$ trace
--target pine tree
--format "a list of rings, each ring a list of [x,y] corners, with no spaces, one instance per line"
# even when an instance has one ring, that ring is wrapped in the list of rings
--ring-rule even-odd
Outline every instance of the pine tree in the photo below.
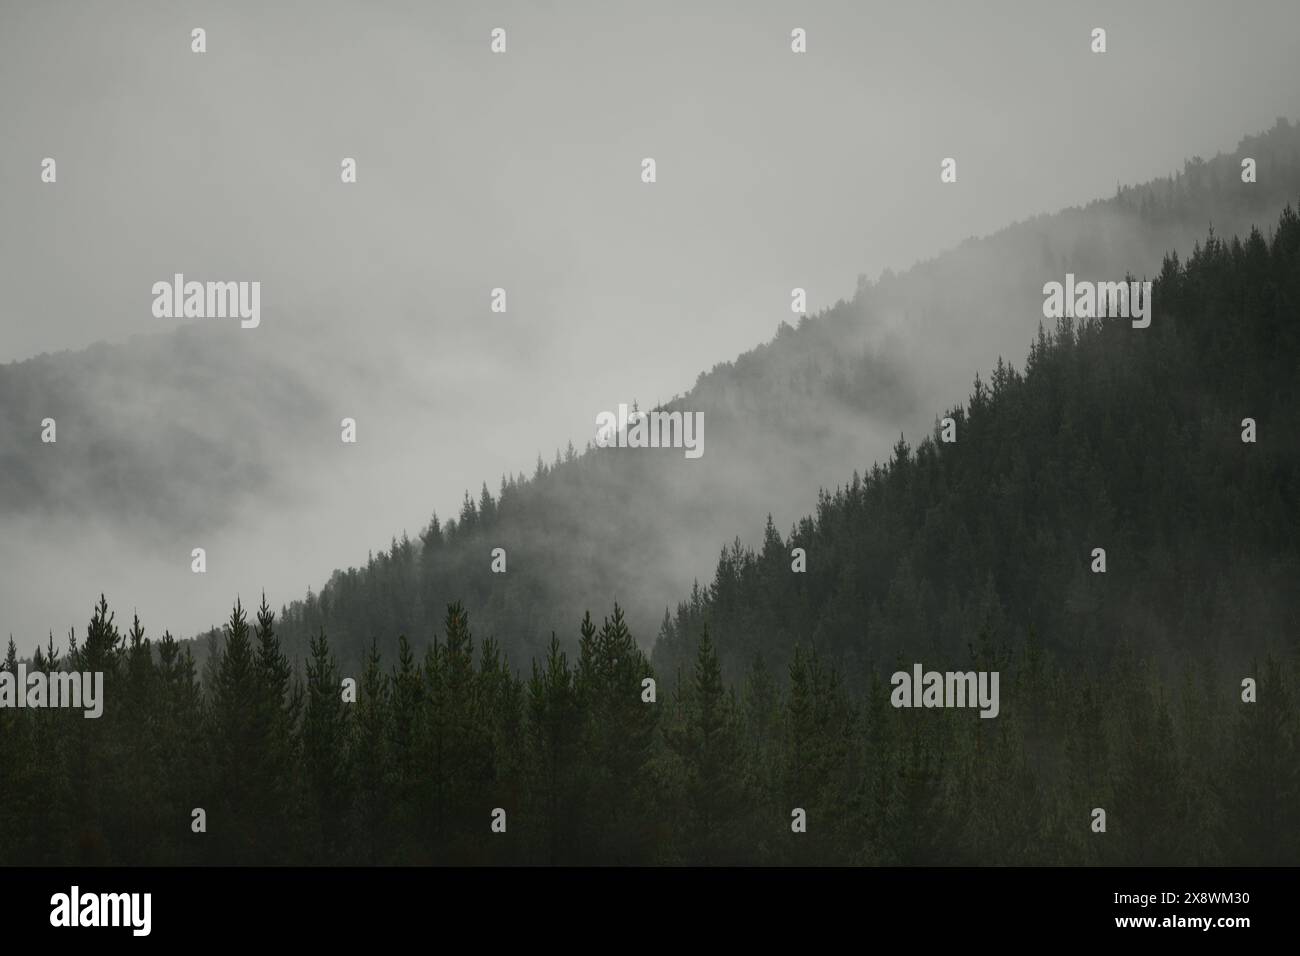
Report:
[[[158,662],[156,683],[158,696],[158,751],[166,762],[166,770],[160,782],[160,804],[159,819],[175,821],[171,826],[156,827],[161,845],[157,862],[168,864],[200,862],[203,846],[190,839],[190,812],[196,806],[203,806],[205,798],[202,793],[207,715],[192,653],[187,643],[184,647],[167,631],[158,642]]]
[[[463,606],[458,602],[448,607],[444,625],[445,643],[432,645],[426,657],[424,680],[427,690],[426,765],[433,773],[428,788],[429,798],[430,852],[436,862],[463,862],[489,833],[485,816],[487,791],[496,774],[489,719],[485,719],[473,662],[473,638]]]
[[[397,665],[390,678],[391,696],[391,719],[388,723],[387,751],[391,756],[391,784],[394,801],[393,813],[396,823],[395,829],[401,836],[396,862],[410,863],[425,859],[419,838],[428,823],[423,798],[425,783],[428,779],[429,768],[425,761],[425,716],[428,706],[422,671],[417,665],[408,640],[404,634],[399,636]]]
[[[155,826],[161,810],[160,781],[164,757],[158,748],[158,739],[156,733],[140,731],[155,727],[160,715],[151,642],[146,636],[138,614],[134,614],[122,653],[125,673],[121,682],[121,710],[114,722],[122,753],[113,785],[114,795],[120,795],[120,804],[110,823],[117,862],[133,865],[145,863],[151,828]]]
[[[103,717],[93,720],[77,720],[68,724],[71,751],[68,776],[78,782],[73,791],[73,817],[76,821],[76,842],[79,861],[84,864],[99,864],[112,862],[112,833],[114,821],[104,808],[117,800],[117,785],[121,775],[123,735],[117,710],[106,704],[119,692],[118,669],[122,654],[121,637],[102,593],[88,624],[84,643],[69,652],[70,670],[103,674],[103,692],[106,702]]]
[[[589,797],[584,842],[601,860],[622,863],[645,861],[651,856],[653,831],[646,823],[651,788],[645,774],[657,727],[657,708],[641,702],[642,679],[653,676],[650,666],[629,632],[621,607],[616,603],[611,617],[605,619],[600,632],[592,635],[589,616],[583,622],[578,673],[579,705],[583,714],[586,783]]]
[[[578,785],[578,763],[582,729],[575,677],[553,632],[543,670],[534,659],[528,693],[528,720],[533,798],[536,802],[542,830],[546,834],[543,861],[552,865],[568,862],[576,846],[575,832],[584,810],[582,803],[584,794]],[[583,627],[591,622],[588,614]]]
[[[480,664],[476,680],[480,718],[488,732],[486,746],[491,775],[484,774],[493,805],[519,814],[524,808],[527,767],[523,682],[510,673],[508,660],[502,656],[496,640],[490,637],[484,640],[480,654]],[[487,844],[486,862],[501,863],[520,859],[519,842],[494,840]]]
[[[252,693],[248,751],[245,758],[249,805],[262,858],[272,862],[286,861],[295,839],[294,829],[299,818],[295,766],[297,761],[296,742],[303,704],[302,688],[294,681],[292,664],[281,648],[276,629],[276,614],[269,608],[263,591],[253,630]]]
[[[382,670],[377,642],[372,641],[361,678],[355,718],[352,722],[351,765],[353,774],[352,791],[354,795],[353,830],[360,861],[368,865],[375,865],[387,859],[389,841],[386,832],[392,795],[390,766],[392,759],[389,747],[391,698],[388,683]]]
[[[302,735],[302,750],[311,834],[309,855],[315,863],[339,862],[345,847],[345,821],[352,802],[349,791],[348,740],[350,732],[347,705],[342,701],[341,683],[336,663],[330,651],[325,633],[322,629],[311,643],[311,655],[306,667],[307,683]]]
[[[256,732],[259,699],[255,655],[245,611],[237,599],[225,628],[225,639],[213,660],[213,685],[210,690],[212,702],[209,729],[209,778],[205,790],[215,807],[205,807],[210,818],[222,819],[224,839],[214,849],[215,859],[227,863],[248,863],[259,859],[258,793],[248,767],[261,765],[265,758],[260,746],[265,743]]]
[[[741,843],[737,826],[745,820],[746,799],[743,790],[741,741],[735,702],[724,688],[719,664],[706,626],[701,633],[692,685],[684,695],[679,721],[665,733],[668,745],[679,760],[684,784],[684,816],[680,832],[681,844],[688,860],[706,865],[731,862],[735,847]]]

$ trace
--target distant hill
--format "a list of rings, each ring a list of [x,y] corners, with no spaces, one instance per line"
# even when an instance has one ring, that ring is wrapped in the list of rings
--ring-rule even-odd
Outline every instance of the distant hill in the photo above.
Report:
[[[318,415],[322,389],[240,336],[220,336],[212,328],[188,327],[165,335],[139,336],[122,345],[98,344],[84,350],[43,355],[0,368],[0,516],[59,516],[113,523],[144,539],[161,539],[218,526],[250,495],[264,500],[284,490],[274,479],[281,449],[300,448],[303,427]],[[41,444],[42,420],[55,419],[57,441],[51,445]]]

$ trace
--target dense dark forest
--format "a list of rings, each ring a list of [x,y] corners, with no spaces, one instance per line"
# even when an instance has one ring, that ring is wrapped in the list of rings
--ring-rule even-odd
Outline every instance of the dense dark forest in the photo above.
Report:
[[[769,522],[761,550],[725,549],[711,587],[695,591],[663,625],[655,651],[656,666],[670,670],[690,660],[699,629],[709,623],[727,672],[736,676],[755,652],[783,667],[800,639],[840,662],[848,674],[867,674],[900,653],[950,655],[967,646],[974,626],[1002,636],[1035,635],[1071,665],[1109,656],[1126,642],[1169,664],[1224,655],[1237,666],[1281,642],[1296,642],[1300,610],[1300,282],[1300,224],[1288,206],[1270,242],[1255,229],[1245,241],[1209,236],[1183,265],[1171,254],[1154,286],[1155,317],[1150,328],[1134,330],[1127,319],[1062,320],[1052,335],[1040,329],[1022,374],[1000,359],[987,384],[977,377],[968,405],[945,412],[955,425],[955,442],[942,442],[939,426],[913,449],[900,437],[891,461],[820,497],[816,514],[800,521],[784,541]],[[807,573],[790,574],[794,548],[807,552]],[[1093,548],[1106,550],[1106,573],[1092,572]],[[1243,441],[1251,418],[1256,441]]]
[[[1300,221],[1288,207],[1270,238],[1209,239],[1182,263],[1171,254],[1156,284],[1152,327],[1134,331],[1124,319],[1068,321],[1034,341],[1023,374],[1002,362],[953,417],[958,441],[899,442],[892,460],[824,497],[784,542],[771,526],[762,551],[725,550],[715,580],[670,614],[648,661],[617,604],[599,625],[589,616],[530,658],[506,656],[495,639],[475,640],[463,605],[451,602],[436,638],[421,652],[382,614],[365,623],[370,649],[356,669],[338,664],[327,633],[317,628],[303,657],[281,639],[265,599],[252,616],[238,603],[201,669],[184,643],[147,637],[138,618],[121,634],[103,597],[70,651],[37,650],[34,668],[105,672],[107,704],[99,720],[72,710],[0,710],[0,863],[636,863],[681,864],[1300,863],[1300,640],[1297,385],[1300,362]],[[1001,713],[989,721],[970,709],[901,710],[890,706],[889,673],[913,663],[1002,673]],[[487,495],[462,518],[506,507]],[[1107,549],[1106,573],[1090,570],[1092,548]],[[807,550],[807,572],[791,571],[794,547]],[[1258,441],[1242,442],[1243,418],[1256,420]],[[1106,810],[1106,832],[1093,830],[1094,809]],[[806,813],[806,833],[792,828],[794,810]],[[1246,677],[1257,683],[1254,702],[1242,698]],[[5,670],[19,666],[12,641]]]
[[[647,701],[650,669],[617,610],[599,627],[584,617],[573,662],[557,644],[521,679],[489,640],[477,648],[462,608],[449,608],[442,637],[419,660],[404,639],[391,667],[371,653],[350,704],[326,638],[318,635],[300,681],[277,644],[273,613],[263,605],[252,622],[237,605],[206,681],[200,682],[191,654],[166,634],[153,649],[137,620],[123,636],[101,602],[79,647],[54,665],[107,671],[110,705],[97,721],[73,711],[0,711],[0,864],[345,864],[1055,864],[1295,864],[1300,858],[1296,661],[1265,660],[1249,671],[1258,683],[1256,704],[1240,702],[1240,674],[1197,663],[1169,682],[1132,652],[1085,672],[1060,666],[1033,641],[1008,648],[982,632],[969,666],[1001,669],[1002,713],[988,721],[969,710],[895,710],[885,680],[875,675],[862,695],[850,695],[836,670],[800,646],[779,676],[757,660],[742,683],[727,688],[706,629],[678,691]],[[1106,833],[1091,829],[1096,807],[1107,811]],[[796,809],[806,813],[806,832],[792,830]]]

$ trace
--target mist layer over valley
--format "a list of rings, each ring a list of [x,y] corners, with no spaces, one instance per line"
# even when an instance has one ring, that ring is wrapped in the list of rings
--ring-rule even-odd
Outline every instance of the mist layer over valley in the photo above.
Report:
[[[1229,91],[1197,91],[1206,120],[1163,119],[1119,154],[1100,140],[1024,154],[1045,103],[1068,101],[1097,122],[1119,87],[1182,55],[1190,28],[1153,10],[1113,17],[1142,40],[1141,50],[1117,48],[1093,90],[1065,92],[1051,73],[1063,53],[1047,50],[998,74],[969,38],[979,18],[960,11],[933,42],[942,75],[889,49],[889,32],[932,36],[920,15],[838,12],[801,74],[777,41],[770,62],[743,52],[789,32],[784,11],[762,6],[737,19],[650,12],[635,31],[590,4],[553,19],[515,7],[515,53],[490,70],[464,50],[485,24],[469,9],[425,22],[414,9],[358,26],[347,6],[321,5],[314,47],[295,39],[293,15],[236,8],[213,15],[207,29],[222,40],[195,69],[183,44],[115,74],[86,29],[68,38],[69,57],[113,76],[85,105],[63,93],[40,111],[6,85],[3,114],[18,137],[45,142],[61,164],[56,188],[40,185],[25,158],[0,160],[11,207],[33,232],[2,231],[0,268],[11,310],[0,332],[0,547],[0,608],[22,651],[83,623],[95,594],[185,636],[222,620],[234,595],[280,603],[314,592],[284,623],[295,658],[311,628],[325,626],[346,661],[372,638],[429,640],[448,600],[464,599],[476,625],[522,662],[556,630],[571,641],[579,610],[623,603],[635,636],[648,647],[666,610],[714,571],[719,549],[737,536],[754,545],[769,513],[782,533],[815,506],[817,493],[886,458],[901,432],[916,439],[1001,355],[1019,362],[1038,329],[1044,281],[1155,275],[1167,251],[1187,252],[1211,224],[1223,236],[1267,225],[1300,193],[1300,135],[1288,122],[1231,146],[1241,132],[1300,112],[1293,94],[1260,97],[1248,114]],[[149,285],[179,272],[197,280],[261,280],[264,320],[256,331],[210,319],[167,324],[149,316]],[[631,402],[704,413],[704,456],[691,462],[677,450],[585,450],[597,413]],[[1246,41],[1225,40],[1242,84],[1282,91],[1289,42],[1263,6]],[[52,49],[63,23],[25,12],[4,35],[0,70],[27,68],[25,48]],[[164,51],[175,23],[129,13],[119,28]],[[875,91],[870,126],[843,110],[847,90],[911,89],[908,106]],[[986,102],[951,101],[972,70],[985,77]],[[636,179],[637,162],[655,154],[662,177],[649,192]],[[1049,33],[1069,26],[1025,6],[1026,29]],[[355,190],[338,184],[341,157],[359,158]],[[939,158],[958,155],[959,182],[940,186]],[[579,27],[609,39],[574,52],[570,36]],[[809,134],[790,140],[774,118],[786,110]],[[808,321],[789,312],[794,287],[808,290]],[[679,52],[671,79],[656,64],[666,43]],[[1258,182],[1240,183],[1240,157],[1258,160]],[[356,446],[338,441],[343,417],[358,421]],[[506,548],[509,572],[490,573],[493,547]],[[58,420],[58,443],[39,442],[44,418]],[[1151,91],[1187,103],[1194,95],[1171,84]],[[504,315],[488,310],[495,287],[510,295]],[[190,573],[194,547],[206,549],[207,573]],[[723,50],[709,39],[722,26],[735,31]],[[416,80],[402,62],[434,63]],[[152,153],[128,145],[151,134]]]

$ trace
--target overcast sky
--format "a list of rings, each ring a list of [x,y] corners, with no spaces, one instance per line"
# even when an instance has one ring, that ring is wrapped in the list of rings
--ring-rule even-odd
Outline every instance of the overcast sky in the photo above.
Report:
[[[0,363],[175,327],[151,314],[151,284],[173,276],[262,282],[262,326],[243,335],[335,390],[342,415],[358,408],[373,457],[308,509],[258,514],[220,533],[251,545],[250,528],[267,535],[239,569],[215,574],[204,599],[171,586],[188,571],[188,551],[113,561],[111,528],[85,557],[31,558],[46,577],[23,581],[0,629],[39,633],[83,623],[93,596],[106,587],[181,634],[220,619],[233,590],[267,582],[285,602],[437,510],[453,513],[465,487],[531,467],[537,453],[590,438],[595,412],[635,399],[649,404],[689,389],[698,373],[768,338],[789,314],[789,289],[807,287],[811,312],[852,294],[858,274],[898,269],[1016,220],[1114,194],[1115,186],[1165,175],[1300,112],[1300,6],[1295,1],[1107,3],[617,2],[34,2],[0,1]],[[7,530],[6,565],[53,530],[30,524]],[[957,158],[957,186],[939,184],[939,161]],[[359,183],[339,183],[342,157],[356,157]],[[508,53],[489,53],[491,28],[507,30]],[[509,313],[490,313],[489,292],[507,289]],[[1090,30],[1107,29],[1108,53],[1090,53]],[[58,161],[56,186],[39,182],[44,156]],[[658,183],[640,182],[641,158],[656,158]],[[191,28],[207,30],[207,53],[190,53]],[[790,53],[792,28],[807,30],[808,53]]]

